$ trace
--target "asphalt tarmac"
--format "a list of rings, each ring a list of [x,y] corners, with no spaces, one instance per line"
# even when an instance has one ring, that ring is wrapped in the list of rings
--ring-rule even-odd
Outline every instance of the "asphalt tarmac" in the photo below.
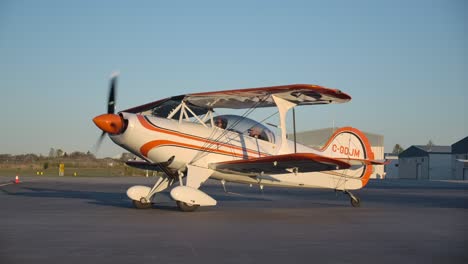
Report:
[[[201,188],[219,201],[217,207],[203,207],[192,213],[181,213],[167,194],[158,194],[156,203],[152,209],[134,209],[125,192],[128,187],[138,184],[151,185],[155,178],[119,177],[110,178],[66,177],[21,177],[21,184],[1,185],[10,182],[14,177],[0,177],[0,263],[235,263],[462,263],[468,263],[468,182],[398,181],[371,181],[367,188],[354,192],[362,201],[361,208],[352,208],[346,195],[332,191],[301,189],[265,188],[263,193],[256,187],[227,183],[229,193],[225,194],[219,182],[210,182]]]

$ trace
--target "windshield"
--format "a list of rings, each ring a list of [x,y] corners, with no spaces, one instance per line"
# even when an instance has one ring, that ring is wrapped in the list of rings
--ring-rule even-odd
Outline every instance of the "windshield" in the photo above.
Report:
[[[237,132],[243,134],[273,143],[274,143],[275,139],[274,133],[264,125],[258,122],[248,118],[235,115],[220,115],[213,118],[215,126],[219,127],[219,128]],[[211,126],[210,121],[205,122]]]

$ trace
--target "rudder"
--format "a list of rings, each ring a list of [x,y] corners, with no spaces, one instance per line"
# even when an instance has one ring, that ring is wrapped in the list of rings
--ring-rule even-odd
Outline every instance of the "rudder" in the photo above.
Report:
[[[352,127],[342,127],[334,132],[334,133],[321,150],[325,156],[334,158],[362,160],[373,160],[374,156],[368,139],[362,131]],[[343,173],[352,178],[360,178],[362,183],[362,188],[366,185],[373,171],[373,165],[368,165],[366,166],[362,166],[357,169],[344,170]]]

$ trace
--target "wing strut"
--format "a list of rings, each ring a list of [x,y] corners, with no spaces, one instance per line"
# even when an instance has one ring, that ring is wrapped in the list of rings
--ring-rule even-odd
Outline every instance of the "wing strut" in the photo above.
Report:
[[[295,113],[295,109],[293,106],[292,110],[293,116],[293,128],[294,144],[294,153],[297,153],[297,148],[296,131],[296,124]]]
[[[287,131],[286,130],[286,117],[287,111],[297,105],[297,104],[291,102],[275,95],[272,96],[274,100],[276,105],[277,105],[280,116],[281,139],[281,145],[277,154],[278,155],[283,154],[287,154],[292,152],[289,147],[288,142],[286,136]]]

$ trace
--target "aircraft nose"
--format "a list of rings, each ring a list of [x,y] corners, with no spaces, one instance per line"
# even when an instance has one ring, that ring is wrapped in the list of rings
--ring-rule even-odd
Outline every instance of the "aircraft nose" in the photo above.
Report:
[[[93,121],[96,125],[98,127],[105,132],[106,132],[110,134],[118,134],[122,132],[124,127],[124,123],[122,119],[119,115],[113,114],[104,114],[98,116],[93,119]]]

